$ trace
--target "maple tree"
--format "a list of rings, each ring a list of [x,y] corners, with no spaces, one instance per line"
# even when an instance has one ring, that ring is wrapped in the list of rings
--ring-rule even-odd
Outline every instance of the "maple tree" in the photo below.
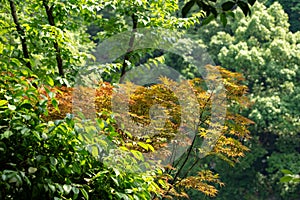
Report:
[[[122,90],[128,90],[130,95],[128,104],[130,120],[140,125],[143,128],[136,128],[136,126],[129,126],[128,116],[117,115],[123,123],[127,125],[125,129],[122,125],[117,123],[113,120],[112,124],[117,131],[113,134],[109,133],[103,126],[101,133],[110,135],[112,141],[118,146],[124,147],[123,149],[134,152],[138,151],[143,153],[146,158],[150,152],[150,158],[152,152],[159,151],[159,156],[155,159],[164,160],[172,153],[171,149],[165,148],[173,140],[179,140],[177,148],[188,146],[187,151],[179,159],[175,160],[168,165],[160,180],[165,180],[159,182],[164,189],[160,194],[166,197],[178,196],[183,197],[187,197],[185,190],[190,188],[198,190],[209,196],[214,196],[218,193],[216,187],[208,183],[215,183],[221,186],[223,185],[217,174],[213,174],[210,170],[200,168],[196,175],[189,174],[201,159],[197,154],[201,154],[201,141],[212,138],[214,134],[209,132],[211,104],[211,99],[214,94],[209,94],[203,87],[204,79],[198,78],[187,82],[195,92],[199,106],[200,113],[199,114],[200,120],[194,137],[189,138],[185,140],[181,140],[175,136],[180,134],[180,129],[178,129],[182,123],[189,126],[187,118],[184,123],[181,119],[182,112],[178,100],[174,94],[169,88],[178,85],[180,91],[184,91],[185,88],[180,89],[184,84],[179,84],[166,78],[161,78],[162,83],[154,85],[149,87],[139,86],[134,87],[128,83],[123,85]],[[209,157],[217,156],[232,165],[249,150],[243,143],[250,138],[248,127],[252,122],[240,115],[236,111],[237,107],[241,108],[248,105],[245,96],[247,89],[242,83],[243,79],[241,75],[237,73],[233,73],[222,68],[218,67],[218,69],[221,73],[226,90],[227,97],[226,101],[230,104],[235,104],[235,109],[228,109],[225,125],[219,124],[213,124],[216,132],[222,132],[215,144],[212,142],[213,147],[211,152],[207,153]],[[112,114],[112,99],[114,86],[106,82],[101,82],[96,90],[90,89],[95,95],[94,104],[96,108],[90,107],[84,113],[91,113],[91,109],[96,109],[100,120],[108,121]],[[48,119],[62,117],[71,112],[71,101],[72,89],[65,90],[63,87],[62,94],[58,94],[57,98],[60,102],[59,111],[54,109],[49,109]],[[151,118],[149,109],[155,104],[161,105],[164,109],[160,111],[169,116],[162,126],[146,127],[155,120]],[[115,97],[114,101],[120,101],[119,103],[123,104],[125,98],[121,95],[119,99]],[[86,109],[86,101],[78,103]],[[181,170],[185,167],[189,167],[187,171]],[[188,117],[195,117],[190,112]],[[192,162],[186,166],[187,161]],[[86,92],[89,88],[83,88]],[[193,153],[188,151],[193,149]],[[161,118],[157,121],[161,122]],[[216,78],[212,76],[211,79]]]

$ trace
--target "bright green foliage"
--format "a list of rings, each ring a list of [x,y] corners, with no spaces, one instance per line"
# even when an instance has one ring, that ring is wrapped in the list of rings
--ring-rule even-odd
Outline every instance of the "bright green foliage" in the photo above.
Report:
[[[289,170],[284,169],[280,171],[285,175],[280,179],[280,182],[300,182],[300,176],[298,174],[294,174]]]
[[[285,11],[289,16],[290,29],[293,33],[294,32],[300,31],[300,2],[297,0],[278,0],[278,3],[280,3]],[[271,4],[275,2],[274,0],[269,0],[265,3],[267,4]]]
[[[83,6],[82,2],[73,3],[69,2],[64,3],[56,1],[46,1],[12,1],[15,6],[19,26],[23,30],[29,54],[29,61],[32,66],[32,70],[41,77],[45,77],[46,74],[54,78],[57,83],[68,85],[78,69],[90,55],[87,53],[93,46],[89,40],[88,36],[85,32],[87,28],[87,20],[93,20],[96,12],[96,8],[102,8],[95,3],[87,8]],[[7,46],[1,57],[13,57],[25,63],[20,42],[20,35],[16,28],[16,24],[13,20],[11,8],[9,1],[3,1],[1,8],[1,21],[0,19],[1,30],[0,34],[3,39],[0,41],[1,45]],[[64,77],[57,77],[58,72],[57,51],[54,47],[54,42],[58,46],[61,59],[63,60],[62,65],[64,73],[68,79],[61,79]],[[45,2],[51,9],[51,13],[53,14],[54,26],[48,21],[46,11],[43,2]],[[92,4],[88,1],[85,1],[86,4]]]
[[[232,182],[232,188],[237,200],[244,194],[249,198],[260,198],[265,199],[268,195],[265,190],[272,191],[274,198],[297,199],[297,195],[293,195],[298,188],[294,184],[287,187],[283,184],[278,184],[280,176],[282,176],[281,169],[290,169],[296,174],[300,172],[299,152],[300,108],[298,103],[300,99],[299,93],[300,89],[299,69],[300,63],[300,32],[293,33],[289,32],[288,16],[283,10],[281,5],[277,3],[272,4],[268,9],[260,3],[256,3],[252,11],[253,13],[251,18],[245,18],[240,10],[235,13],[236,20],[224,28],[215,21],[208,25],[206,30],[200,30],[200,35],[214,59],[216,63],[228,69],[243,73],[249,88],[249,95],[253,104],[247,112],[250,119],[256,121],[252,131],[256,136],[253,141],[259,150],[254,150],[241,164],[239,174],[232,174],[221,167],[218,169],[229,175],[227,179],[240,178],[245,185],[238,183]],[[249,173],[249,177],[244,180],[244,176]],[[250,182],[252,185],[253,190],[249,190]],[[224,199],[226,199],[226,191],[224,191]],[[255,180],[251,179],[256,176]]]

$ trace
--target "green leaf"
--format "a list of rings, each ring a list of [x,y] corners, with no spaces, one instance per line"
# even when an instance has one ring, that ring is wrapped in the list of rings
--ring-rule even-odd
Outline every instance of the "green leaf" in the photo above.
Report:
[[[186,17],[188,13],[194,5],[195,4],[195,0],[190,0],[192,1],[187,2],[183,8],[182,9],[182,16],[185,17]]]
[[[203,26],[207,24],[216,18],[215,17],[215,16],[211,14],[212,15],[210,15],[202,21],[201,25]]]
[[[26,69],[22,69],[24,70],[21,70],[21,73],[25,76],[27,77],[29,73],[28,72]]]
[[[143,156],[141,152],[135,150],[131,150],[131,152],[136,159],[144,161],[142,160],[144,160]]]
[[[86,200],[90,199],[89,198],[89,196],[87,192],[84,188],[80,188],[80,190]]]
[[[16,110],[16,106],[14,105],[8,104],[8,109],[13,111]]]
[[[290,170],[282,169],[281,172],[285,174],[293,174]]]
[[[166,185],[165,181],[164,181],[160,179],[158,181],[160,185],[164,187],[165,189]]]
[[[223,11],[228,11],[232,9],[236,4],[236,3],[232,1],[229,1],[224,3],[223,2],[222,7]]]
[[[293,178],[290,176],[285,176],[281,178],[280,177],[280,182],[284,183],[287,182],[291,181]]]
[[[141,147],[145,149],[146,150],[150,149],[149,148],[148,145],[142,142],[138,142],[137,144]]]
[[[45,76],[46,84],[47,82],[49,86],[50,85],[52,88],[54,85],[54,80],[49,76]]]
[[[234,12],[230,11],[229,11],[225,13],[228,15],[226,16],[230,16],[234,19],[235,19],[235,15]]]
[[[154,148],[151,144],[147,144],[149,149],[153,152],[156,150]]]
[[[12,134],[13,136],[13,132],[9,130],[5,131],[2,135],[1,133],[1,139],[5,138],[9,138]]]
[[[29,103],[25,103],[27,102],[23,103],[20,105],[20,108],[30,109],[34,107]]]
[[[56,158],[52,157],[50,157],[50,161],[53,166],[57,165],[58,162]]]
[[[28,173],[32,174],[36,172],[37,170],[37,168],[31,167],[28,168]]]
[[[72,190],[74,193],[75,194],[79,194],[79,189],[75,187],[73,187]]]
[[[52,99],[51,102],[54,108],[58,111],[59,111],[58,105],[58,101],[56,99]]]
[[[220,20],[225,28],[225,25],[226,27],[227,21],[226,14],[225,13],[221,13],[220,16]]]
[[[74,194],[73,197],[73,199],[77,199],[79,193],[79,189],[75,187],[72,187],[72,190]]]
[[[114,168],[113,169],[114,173],[115,172],[117,178],[120,174],[120,171],[118,169]]]
[[[250,15],[250,9],[247,3],[246,3],[242,1],[238,1],[238,6],[240,7],[246,17],[247,16],[249,12]]]
[[[69,194],[72,188],[72,187],[73,186],[64,184],[63,187],[63,188],[67,195],[68,194]]]
[[[50,184],[48,184],[48,186],[52,192],[55,192],[55,186]]]
[[[118,187],[119,185],[119,183],[117,179],[113,177],[111,177],[111,178]]]

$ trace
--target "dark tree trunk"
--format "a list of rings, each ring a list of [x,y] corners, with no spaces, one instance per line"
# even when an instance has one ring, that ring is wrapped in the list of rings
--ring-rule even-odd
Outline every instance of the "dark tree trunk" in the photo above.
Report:
[[[28,46],[27,48],[27,43],[24,30],[22,28],[19,22],[17,14],[15,5],[13,0],[9,0],[10,4],[11,14],[13,18],[13,20],[15,24],[16,28],[21,40],[23,55],[25,59],[30,59],[29,55]],[[26,66],[30,69],[32,70],[32,67],[29,60],[28,60],[24,62],[26,62]]]
[[[64,77],[63,63],[61,55],[61,51],[57,41],[53,42],[53,43],[56,53],[56,59],[59,72],[60,76]],[[43,0],[43,5],[46,11],[47,16],[49,24],[52,26],[55,26],[55,23],[52,10],[53,7],[49,7],[48,2],[47,0]]]
[[[130,57],[129,53],[133,50],[133,46],[135,38],[135,32],[137,31],[138,17],[134,14],[132,14],[131,19],[132,17],[133,27],[133,28],[131,36],[129,43],[129,47],[126,54],[125,53],[124,60],[122,65],[121,74],[121,79],[122,81],[122,76],[125,75],[126,71],[126,69],[128,66],[127,62],[125,61],[128,61]]]

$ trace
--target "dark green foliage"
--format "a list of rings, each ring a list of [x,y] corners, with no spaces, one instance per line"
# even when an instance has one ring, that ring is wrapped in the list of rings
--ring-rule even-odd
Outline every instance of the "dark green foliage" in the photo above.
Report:
[[[193,5],[197,5],[199,9],[203,11],[206,15],[206,17],[202,19],[202,25],[206,25],[208,23],[213,19],[218,18],[216,17],[220,16],[220,19],[224,26],[227,24],[227,18],[226,20],[227,15],[231,15],[230,13],[237,8],[240,8],[243,12],[245,16],[251,15],[251,12],[250,7],[253,6],[256,1],[257,0],[248,0],[248,2],[242,0],[232,1],[223,1],[211,0],[207,1],[203,0],[190,0],[183,6],[182,11],[182,16],[185,17],[191,12],[194,10],[192,8],[195,6]]]

